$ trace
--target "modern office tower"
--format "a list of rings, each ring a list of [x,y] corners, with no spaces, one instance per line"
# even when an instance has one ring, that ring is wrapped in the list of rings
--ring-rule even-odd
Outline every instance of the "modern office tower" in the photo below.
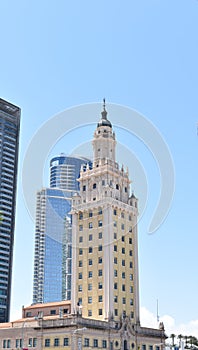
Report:
[[[81,164],[85,164],[89,163],[91,168],[92,164],[87,158],[86,158],[79,156],[67,156],[62,153],[60,156],[53,157],[51,161],[50,162],[50,187],[52,188],[57,187],[62,189],[71,190],[79,190],[79,183],[75,180],[79,178],[80,174],[80,168]]]
[[[111,123],[107,118],[105,104],[101,119],[97,125],[93,141],[93,168],[80,171],[80,194],[73,197],[72,212],[72,276],[73,280],[72,287],[72,312],[79,312],[83,317],[101,320],[110,320],[119,321],[121,317],[129,317],[135,325],[139,324],[139,299],[138,266],[137,220],[138,210],[137,206],[138,202],[134,194],[130,195],[130,182],[128,172],[116,162],[116,140]]]
[[[0,213],[1,217],[0,226],[0,257],[1,261],[0,266],[0,322],[8,322],[10,310],[11,286],[12,270],[13,250],[14,238],[15,216],[16,191],[17,187],[17,177],[18,155],[19,140],[20,118],[21,112],[20,108],[0,98]]]
[[[33,286],[33,303],[61,301],[60,300],[71,300],[71,238],[71,215],[69,214],[71,209],[71,198],[79,187],[77,180],[79,176],[81,167],[86,163],[92,164],[88,159],[80,157],[69,157],[62,154],[53,158],[50,163],[50,182],[51,188],[44,188],[37,193],[36,216],[35,241],[34,271]]]

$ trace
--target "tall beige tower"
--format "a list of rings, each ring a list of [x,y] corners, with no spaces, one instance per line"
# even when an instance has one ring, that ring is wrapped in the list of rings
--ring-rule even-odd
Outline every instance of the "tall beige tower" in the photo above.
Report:
[[[128,316],[133,324],[139,324],[139,297],[138,264],[137,221],[138,210],[136,196],[130,194],[130,182],[127,169],[126,171],[122,165],[121,169],[116,161],[116,140],[111,123],[107,118],[107,113],[104,100],[102,115],[94,134],[93,143],[93,168],[81,169],[80,178],[80,194],[73,197],[72,206],[72,230],[73,242],[72,255],[73,259],[72,266],[72,312],[81,312],[83,317],[107,321],[111,319],[119,321],[121,317]]]

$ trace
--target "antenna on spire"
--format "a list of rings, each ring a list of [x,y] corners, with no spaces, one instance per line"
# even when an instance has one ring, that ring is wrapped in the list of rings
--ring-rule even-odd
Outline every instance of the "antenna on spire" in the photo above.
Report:
[[[101,114],[102,114],[102,119],[107,119],[106,103],[106,101],[104,97],[103,100],[103,110]]]
[[[159,318],[158,305],[158,298],[157,300],[157,322],[159,322]]]

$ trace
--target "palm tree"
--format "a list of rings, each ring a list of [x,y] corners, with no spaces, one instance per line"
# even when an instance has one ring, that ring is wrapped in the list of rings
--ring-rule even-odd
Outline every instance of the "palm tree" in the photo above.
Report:
[[[180,333],[177,338],[179,339],[179,346],[181,349],[181,341],[183,337],[182,333],[181,335]]]
[[[185,348],[188,348],[188,336],[184,336],[185,342]]]
[[[174,349],[175,344],[174,343],[175,338],[175,334],[171,334],[170,337],[172,340],[172,346]]]

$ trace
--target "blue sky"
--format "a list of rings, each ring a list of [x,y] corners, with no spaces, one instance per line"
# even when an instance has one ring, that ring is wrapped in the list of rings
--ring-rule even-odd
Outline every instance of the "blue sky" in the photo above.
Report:
[[[21,181],[23,160],[30,141],[41,125],[57,113],[73,106],[101,101],[105,95],[107,102],[123,105],[138,111],[156,126],[168,145],[174,162],[176,182],[174,198],[169,214],[164,222],[155,234],[148,236],[148,226],[159,195],[159,176],[153,157],[135,137],[129,147],[141,161],[145,169],[148,183],[148,201],[146,211],[139,224],[139,253],[141,306],[145,308],[152,314],[156,314],[156,299],[159,299],[159,313],[161,317],[168,315],[174,319],[174,326],[176,330],[183,324],[198,337],[198,328],[188,328],[192,321],[198,320],[197,291],[198,284],[197,265],[197,248],[198,244],[197,229],[198,167],[197,163],[198,141],[196,130],[198,118],[198,68],[198,0],[157,0],[95,1],[87,0],[65,1],[37,0],[30,2],[20,0],[16,2],[8,0],[0,3],[1,20],[0,25],[1,39],[0,72],[0,96],[20,106],[22,110],[17,210],[14,261],[12,303],[12,316],[25,304],[30,304],[32,300],[32,286],[34,235],[34,224],[28,214],[23,198]],[[52,151],[51,155],[62,152],[68,153],[78,146],[78,135],[74,133],[72,138],[63,140]],[[83,135],[86,142],[92,138],[93,131],[86,129]],[[125,144],[125,136],[116,129],[118,141]],[[97,122],[99,115],[93,115],[93,122]]]

